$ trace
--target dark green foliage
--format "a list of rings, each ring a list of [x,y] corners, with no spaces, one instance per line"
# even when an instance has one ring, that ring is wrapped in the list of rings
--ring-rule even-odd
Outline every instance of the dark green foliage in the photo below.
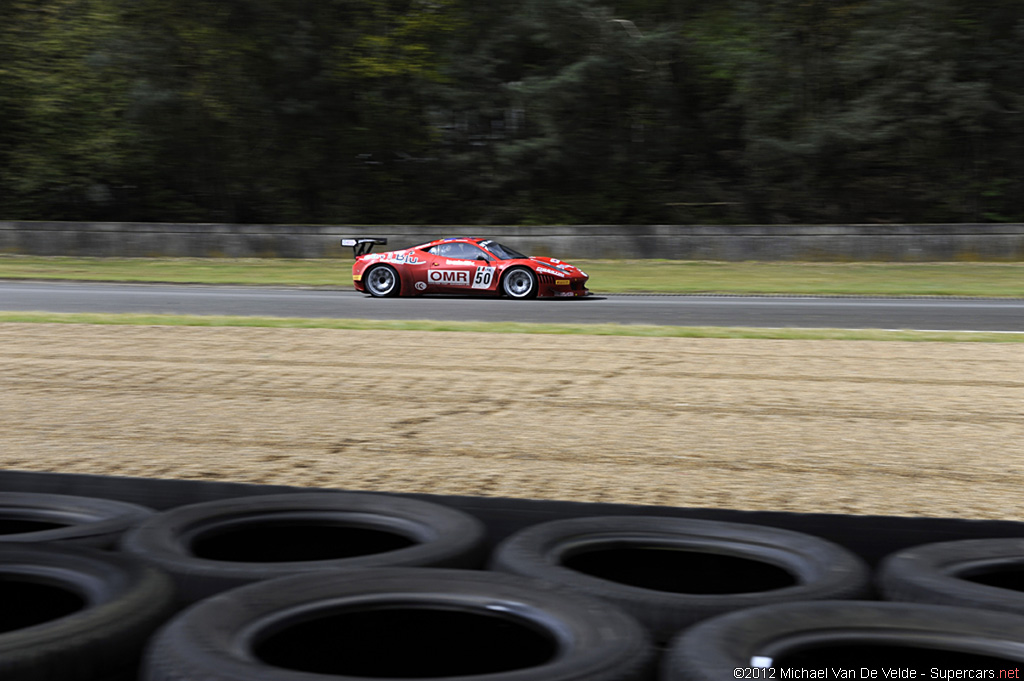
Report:
[[[175,0],[0,0],[0,218],[239,222],[548,223],[941,222],[1024,221],[1024,5],[1016,0],[583,0]]]

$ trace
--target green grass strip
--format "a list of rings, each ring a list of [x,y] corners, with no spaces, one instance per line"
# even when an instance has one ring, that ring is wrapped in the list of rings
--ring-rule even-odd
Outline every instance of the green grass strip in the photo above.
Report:
[[[652,292],[685,294],[692,293],[828,294],[833,295],[1009,297],[1024,297],[1024,263],[863,263],[753,262],[700,262],[651,260],[647,261],[597,261],[580,263],[590,276],[592,290],[609,293]]]
[[[1024,263],[876,263],[722,262],[655,260],[573,260],[590,275],[590,288],[596,293],[720,293],[963,296],[980,297],[1024,297]],[[0,279],[28,279],[336,287],[351,290],[351,259],[187,258],[85,258],[0,255]]]
[[[105,314],[26,312],[0,312],[0,323],[47,323],[222,327],[311,328],[355,330],[412,331],[429,331],[609,336],[744,339],[908,341],[919,342],[987,342],[1024,343],[1024,333],[922,331],[906,330],[874,330],[719,327],[687,327],[617,324],[543,324],[504,322],[408,321],[385,321],[350,319],[140,314]]]

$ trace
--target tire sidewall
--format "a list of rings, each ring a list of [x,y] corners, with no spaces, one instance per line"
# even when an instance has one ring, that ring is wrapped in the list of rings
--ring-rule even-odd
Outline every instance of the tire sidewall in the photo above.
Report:
[[[149,650],[143,681],[182,681],[199,677],[217,681],[296,681],[320,677],[306,672],[270,667],[256,658],[252,645],[264,631],[281,627],[283,613],[307,613],[320,602],[320,609],[344,608],[350,601],[364,607],[377,599],[381,602],[443,605],[447,597],[464,609],[466,595],[479,599],[480,613],[507,606],[523,612],[537,612],[565,646],[553,660],[540,666],[500,673],[451,677],[460,681],[605,680],[638,678],[653,665],[653,649],[642,628],[634,619],[605,603],[566,592],[550,584],[516,576],[478,571],[410,568],[380,568],[293,576],[245,586],[206,600],[189,608],[157,636]],[[329,678],[348,679],[353,677],[333,675]]]
[[[868,596],[870,572],[866,564],[850,551],[818,537],[776,528],[737,523],[654,516],[607,516],[554,521],[529,527],[509,537],[496,548],[491,559],[492,569],[553,581],[564,586],[614,603],[630,612],[650,629],[656,640],[666,640],[691,623],[729,611],[769,604],[804,600],[860,598]],[[625,542],[729,555],[782,568],[791,574],[797,583],[791,586],[765,591],[722,594],[691,594],[667,592],[620,583],[586,574],[560,565],[564,555],[582,543]]]
[[[127,502],[82,496],[44,493],[12,492],[0,492],[0,515],[6,510],[22,518],[44,521],[65,520],[68,524],[61,527],[20,533],[0,535],[0,545],[10,543],[28,543],[57,542],[104,549],[113,547],[124,532],[156,514],[153,509]]]
[[[154,516],[124,536],[121,549],[170,573],[177,580],[181,599],[192,602],[227,589],[257,581],[281,577],[301,572],[372,567],[442,567],[475,568],[481,565],[485,557],[486,528],[481,521],[459,510],[420,500],[351,492],[309,492],[245,497],[183,506]],[[273,521],[276,514],[297,513],[314,518],[318,513],[332,522],[352,521],[354,525],[403,534],[418,543],[391,551],[336,559],[253,563],[208,559],[193,555],[188,544],[191,537],[226,520]]]
[[[888,600],[940,604],[997,610],[1024,615],[1024,592],[973,582],[962,577],[964,573],[981,569],[1013,566],[1018,570],[1024,570],[1024,538],[966,540],[932,543],[908,548],[885,557],[877,570],[878,591]]]
[[[863,601],[814,601],[769,605],[721,615],[697,624],[678,635],[671,643],[662,660],[660,681],[714,681],[730,677],[734,669],[751,667],[753,657],[762,655],[768,645],[778,648],[788,638],[804,635],[832,637],[846,633],[855,635],[873,634],[872,644],[878,645],[882,636],[895,645],[902,642],[913,647],[922,647],[931,637],[939,650],[952,639],[958,639],[957,651],[972,650],[991,656],[991,649],[977,647],[982,639],[1009,643],[1019,655],[1019,641],[1024,639],[1024,617],[985,610],[928,604]],[[805,637],[799,645],[806,647]]]
[[[81,679],[107,678],[106,674],[129,672],[138,658],[149,635],[170,616],[173,609],[173,589],[171,580],[164,574],[131,557],[85,547],[60,545],[23,545],[7,544],[0,547],[0,576],[8,569],[9,573],[59,586],[79,595],[86,603],[80,611],[23,629],[0,634],[0,676],[7,681],[42,678]]]

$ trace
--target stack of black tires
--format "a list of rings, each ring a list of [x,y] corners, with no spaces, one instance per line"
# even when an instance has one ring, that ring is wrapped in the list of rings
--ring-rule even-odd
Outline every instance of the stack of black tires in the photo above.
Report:
[[[1017,537],[931,541],[904,547],[875,560],[814,534],[757,524],[644,513],[578,515],[525,523],[504,534],[467,510],[421,498],[352,492],[262,490],[263,494],[237,495],[158,509],[101,496],[0,491],[0,681],[309,681],[336,679],[459,679],[463,681],[599,681],[754,678],[1011,678],[1024,661],[1024,539]]]

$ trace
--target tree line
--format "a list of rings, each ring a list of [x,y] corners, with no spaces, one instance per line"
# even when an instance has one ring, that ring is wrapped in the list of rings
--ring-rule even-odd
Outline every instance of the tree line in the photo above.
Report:
[[[1024,3],[1014,0],[358,0],[0,0],[0,219],[284,223],[522,224],[1024,222]]]

